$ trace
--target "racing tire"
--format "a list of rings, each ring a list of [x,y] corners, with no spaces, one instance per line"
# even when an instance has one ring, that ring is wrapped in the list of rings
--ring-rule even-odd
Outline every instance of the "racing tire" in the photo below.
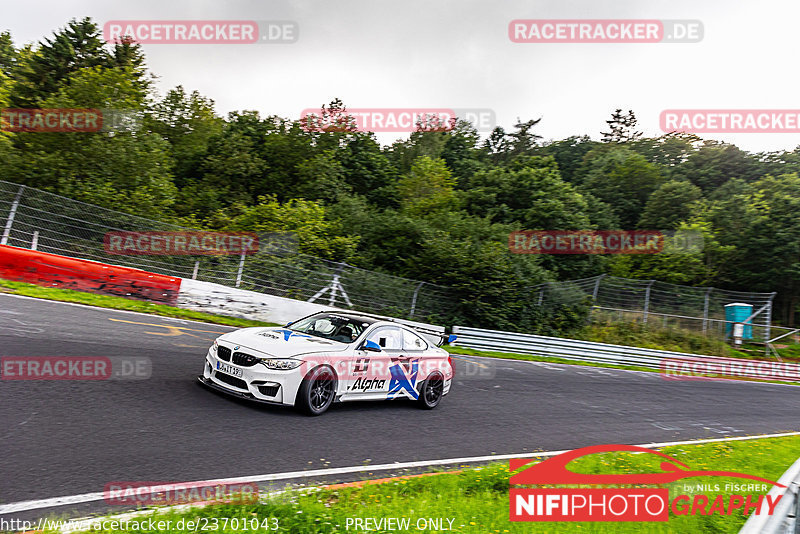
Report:
[[[434,409],[440,402],[444,394],[444,378],[440,373],[436,372],[429,376],[422,384],[419,391],[419,396],[417,400],[418,406],[423,409]]]
[[[323,414],[330,406],[335,398],[337,385],[337,380],[333,370],[327,366],[321,366],[314,369],[304,378],[298,391],[295,403],[295,407],[304,414],[311,416],[317,416]]]

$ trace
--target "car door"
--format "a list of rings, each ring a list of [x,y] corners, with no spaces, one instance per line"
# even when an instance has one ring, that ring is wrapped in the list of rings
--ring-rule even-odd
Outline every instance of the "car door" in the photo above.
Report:
[[[390,369],[394,361],[401,359],[403,352],[403,333],[399,327],[388,326],[379,326],[366,334],[364,341],[371,341],[375,343],[381,348],[381,352],[368,351],[361,349],[355,351],[353,362],[348,376],[346,397],[351,400],[360,399],[364,400],[373,399],[383,399],[387,397],[391,380],[391,373]]]

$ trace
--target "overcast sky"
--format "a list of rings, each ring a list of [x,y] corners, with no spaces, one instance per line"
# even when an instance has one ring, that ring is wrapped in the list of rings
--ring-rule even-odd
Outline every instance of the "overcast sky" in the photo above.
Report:
[[[369,0],[143,0],[4,1],[1,28],[10,29],[16,44],[41,40],[72,18],[91,17],[101,25],[111,19],[205,19],[293,20],[299,24],[300,36],[295,44],[222,45],[148,44],[143,47],[161,93],[179,84],[214,99],[219,113],[247,109],[298,119],[303,109],[317,107],[339,96],[349,108],[402,107],[490,108],[495,111],[498,123],[509,130],[516,119],[543,118],[536,131],[549,140],[584,134],[597,138],[614,108],[633,109],[646,135],[658,135],[660,111],[679,108],[800,109],[798,53],[800,2],[769,0],[739,3],[720,0],[581,0],[577,1]],[[698,19],[704,24],[704,39],[701,43],[615,44],[518,44],[510,42],[507,31],[511,19]],[[749,151],[792,149],[800,143],[798,134],[715,134]],[[381,134],[380,140],[387,143],[398,135]]]

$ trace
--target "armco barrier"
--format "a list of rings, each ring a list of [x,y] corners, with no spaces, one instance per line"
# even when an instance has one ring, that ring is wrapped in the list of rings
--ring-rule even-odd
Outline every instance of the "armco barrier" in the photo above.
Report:
[[[704,358],[694,354],[663,351],[577,340],[500,331],[479,329],[460,326],[453,326],[453,333],[459,337],[452,345],[473,349],[526,354],[567,359],[591,363],[600,363],[624,365],[632,365],[651,368],[660,368],[661,361],[667,358]]]
[[[777,481],[786,488],[774,486],[768,495],[771,496],[773,503],[780,495],[780,499],[772,515],[763,514],[751,514],[739,534],[771,534],[796,533],[800,528],[797,517],[800,512],[800,458],[784,473],[784,475]]]
[[[455,326],[452,332],[459,337],[452,345],[473,349],[524,354],[565,359],[589,363],[599,363],[660,369],[672,378],[695,374],[699,376],[704,371],[710,376],[735,376],[743,378],[800,381],[800,366],[793,363],[717,357],[601,343],[578,340]]]
[[[133,268],[110,265],[87,260],[73,258],[8,246],[0,245],[0,278],[31,283],[39,285],[136,298],[172,304],[176,304],[181,284],[180,278],[153,273]]]

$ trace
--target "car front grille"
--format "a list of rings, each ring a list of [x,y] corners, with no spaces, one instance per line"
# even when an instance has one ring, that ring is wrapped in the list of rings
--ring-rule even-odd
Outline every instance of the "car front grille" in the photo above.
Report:
[[[241,366],[245,367],[249,367],[255,365],[260,359],[249,354],[244,353],[240,352],[234,352],[232,358],[232,363]]]
[[[217,349],[217,354],[219,359],[225,361],[230,361],[231,355],[231,349],[223,346],[219,345]]]
[[[247,390],[247,383],[243,380],[220,372],[216,372],[215,377],[220,381],[232,386],[240,389]]]

